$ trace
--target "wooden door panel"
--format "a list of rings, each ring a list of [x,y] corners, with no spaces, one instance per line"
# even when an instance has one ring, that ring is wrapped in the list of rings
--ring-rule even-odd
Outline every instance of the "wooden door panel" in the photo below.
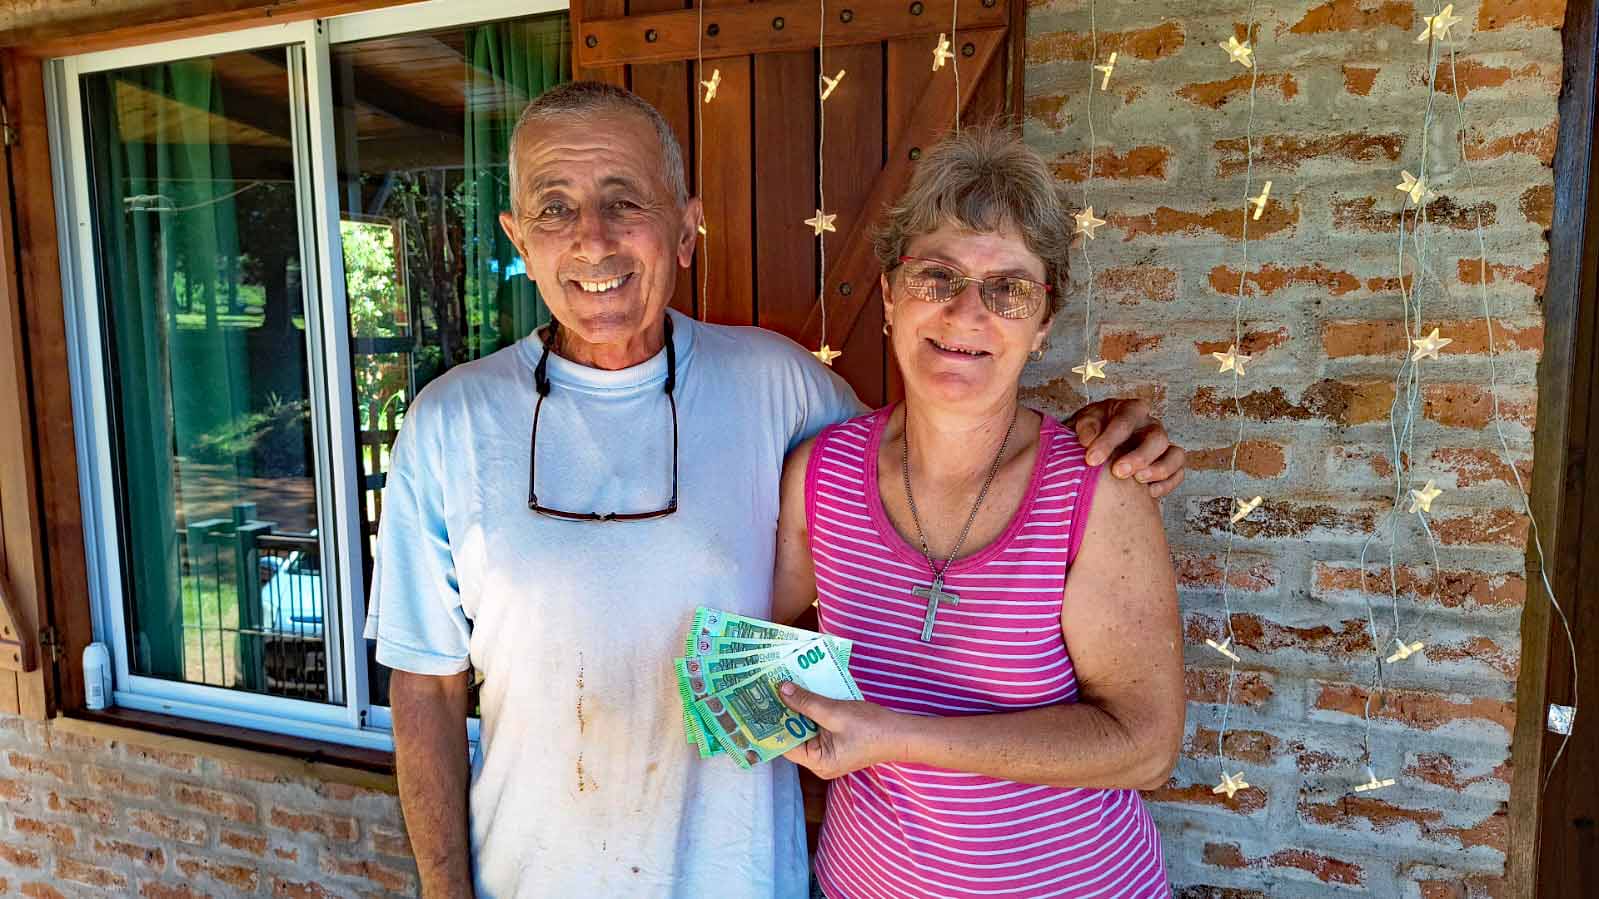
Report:
[[[782,175],[755,178],[756,235],[755,284],[760,325],[797,339],[805,322],[806,313],[817,294],[817,266],[813,230],[803,223],[814,215],[816,204],[816,82],[814,54],[807,51],[762,54],[754,59],[757,101],[754,105],[755,139],[752,147],[760,172]]]

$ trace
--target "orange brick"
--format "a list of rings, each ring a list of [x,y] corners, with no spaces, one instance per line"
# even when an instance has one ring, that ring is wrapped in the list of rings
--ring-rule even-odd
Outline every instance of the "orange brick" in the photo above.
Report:
[[[1275,592],[1279,583],[1278,573],[1268,561],[1252,562],[1251,557],[1235,552],[1226,572],[1227,580],[1231,589],[1248,593],[1263,594]],[[1224,567],[1220,556],[1179,553],[1174,555],[1174,563],[1179,586],[1194,589],[1219,590],[1222,582]],[[1189,456],[1189,465],[1193,468],[1193,455]]]
[[[207,840],[208,832],[205,823],[188,821],[147,810],[129,810],[128,821],[134,828],[164,839],[198,845],[204,844]]]
[[[1217,110],[1237,96],[1247,96],[1251,85],[1252,73],[1243,73],[1227,79],[1189,84],[1177,89],[1178,96],[1197,105]],[[1299,92],[1298,82],[1291,73],[1261,74],[1255,82],[1257,96],[1268,90],[1275,91],[1283,103],[1292,100]]]
[[[1200,234],[1208,232],[1235,240],[1242,238],[1245,215],[1240,208],[1215,209],[1206,211],[1181,210],[1161,205],[1152,212],[1141,214],[1106,213],[1107,224],[1123,233],[1125,242],[1143,236],[1157,237]],[[1296,207],[1291,209],[1272,199],[1259,221],[1249,221],[1250,240],[1264,239],[1275,235],[1292,232],[1299,221],[1301,211]]]
[[[406,833],[402,830],[388,828],[380,825],[372,825],[368,829],[374,851],[380,854],[408,858],[412,856],[412,850]]]
[[[1458,698],[1424,691],[1388,689],[1373,705],[1372,717],[1394,722],[1425,731],[1432,731],[1459,721],[1480,720],[1499,725],[1508,734],[1513,727],[1515,718],[1513,704],[1505,701],[1479,697]],[[1361,718],[1365,707],[1367,692],[1364,688],[1348,684],[1323,683],[1316,686],[1314,708],[1337,712]]]
[[[131,762],[158,766],[182,773],[197,773],[200,761],[194,754],[178,752],[137,745],[127,745],[124,749],[125,757]]]
[[[65,895],[49,884],[38,882],[23,883],[19,891],[30,899],[68,899]]]
[[[1202,856],[1205,863],[1219,867],[1233,869],[1241,869],[1247,867],[1247,861],[1238,844],[1232,843],[1228,844],[1206,843],[1203,848]]]
[[[1232,531],[1244,539],[1281,540],[1301,540],[1318,534],[1352,538],[1368,533],[1377,523],[1377,505],[1372,503],[1337,506],[1323,502],[1277,501],[1267,497],[1259,512],[1235,525],[1230,522],[1234,501],[1229,497],[1215,497],[1204,500],[1192,500],[1184,523],[1188,532],[1195,534],[1224,535]]]
[[[1256,357],[1256,361],[1267,352],[1287,344],[1291,338],[1287,327],[1279,327],[1273,330],[1257,330],[1244,333],[1240,347],[1242,353]],[[1199,341],[1194,344],[1201,360],[1208,366],[1216,364],[1211,354],[1219,352],[1226,352],[1234,343],[1234,336],[1226,339]]]
[[[1233,613],[1232,618],[1232,633],[1236,645],[1252,651],[1266,653],[1287,649],[1300,650],[1341,657],[1368,653],[1373,649],[1365,620],[1352,619],[1335,622],[1336,626],[1325,624],[1297,627],[1280,624],[1252,613]],[[1189,616],[1185,625],[1185,637],[1190,644],[1201,645],[1208,639],[1220,641],[1228,635],[1222,621],[1196,613]]]
[[[1490,284],[1505,279],[1531,287],[1538,294],[1542,294],[1546,285],[1548,272],[1548,262],[1547,258],[1535,265],[1523,267],[1504,264],[1489,264],[1486,268],[1486,281]],[[1483,282],[1484,267],[1480,257],[1459,259],[1458,264],[1458,276],[1462,284],[1474,286]]]
[[[1179,787],[1174,779],[1166,785],[1155,790],[1145,792],[1144,797],[1147,802],[1194,805],[1223,808],[1247,815],[1260,811],[1266,804],[1267,795],[1264,789],[1253,785],[1244,790],[1238,791],[1232,799],[1212,792],[1212,784],[1203,783]]]
[[[1558,28],[1563,23],[1567,0],[1483,0],[1478,9],[1476,29],[1480,31],[1499,30],[1512,27],[1543,27]]]
[[[411,893],[415,892],[415,877],[411,872],[370,860],[341,858],[324,852],[320,860],[321,869],[325,874],[364,880],[390,892]]]
[[[85,769],[86,780],[89,785],[99,791],[129,798],[145,799],[155,797],[159,791],[159,782],[153,779],[131,776],[119,770],[89,764]]]
[[[56,878],[114,890],[125,890],[128,885],[126,876],[118,872],[73,859],[60,857],[57,861],[54,873]]]
[[[175,804],[219,816],[236,823],[253,824],[259,819],[254,802],[248,798],[240,795],[178,782],[173,787],[173,796]]]
[[[1491,425],[1494,420],[1493,394],[1486,385],[1474,383],[1437,383],[1424,386],[1422,392],[1424,417],[1449,427],[1481,430]],[[1532,387],[1501,385],[1499,389],[1499,414],[1507,424],[1518,424],[1532,431],[1536,423],[1536,399]]]
[[[1098,45],[1104,53],[1107,48],[1116,48],[1122,59],[1154,60],[1169,56],[1182,49],[1185,43],[1185,34],[1180,23],[1172,21],[1151,28],[1114,33],[1099,32]],[[1088,61],[1093,55],[1093,38],[1088,32],[1052,32],[1028,38],[1025,61],[1029,65],[1065,61]]]
[[[1444,570],[1435,580],[1430,571],[1401,566],[1395,577],[1401,596],[1416,596],[1421,601],[1447,608],[1477,608],[1492,609],[1515,608],[1524,604],[1526,597],[1526,579],[1519,573],[1493,573],[1470,570]],[[1361,586],[1360,569],[1355,563],[1316,562],[1313,577],[1313,596],[1324,597],[1332,594],[1345,593],[1358,597]],[[1390,582],[1386,566],[1375,565],[1367,567],[1366,590],[1373,595],[1387,596]]]
[[[1275,759],[1281,746],[1281,741],[1273,735],[1262,731],[1229,729],[1222,741],[1228,758],[1263,765],[1270,765]],[[1185,744],[1184,755],[1190,758],[1212,758],[1216,757],[1218,731],[1198,725]]]
[[[1322,34],[1330,32],[1368,32],[1384,27],[1410,28],[1416,18],[1413,5],[1397,0],[1330,0],[1307,11],[1305,15],[1288,30],[1295,34]]]
[[[1293,170],[1306,161],[1337,158],[1356,163],[1365,164],[1398,161],[1405,140],[1401,134],[1372,134],[1353,132],[1337,134],[1322,134],[1268,135],[1256,138],[1254,164],[1258,172],[1262,167]],[[1213,145],[1218,152],[1217,172],[1220,177],[1228,178],[1244,173],[1249,167],[1248,142],[1243,138],[1230,138],[1216,141]]]
[[[1185,690],[1188,701],[1209,704],[1226,703],[1228,694],[1229,671],[1222,669],[1189,668],[1185,672]],[[1262,704],[1274,695],[1274,676],[1268,672],[1248,671],[1238,671],[1233,683],[1232,700],[1235,705],[1256,707]]]
[[[94,851],[100,855],[112,855],[127,859],[133,862],[158,871],[164,868],[166,857],[164,850],[159,847],[146,846],[118,839],[109,839],[96,836],[93,841]]]
[[[1554,200],[1553,185],[1544,184],[1532,187],[1523,192],[1520,198],[1519,207],[1524,217],[1530,222],[1548,228],[1552,226],[1552,216]]]
[[[1335,200],[1332,206],[1334,227],[1338,229],[1387,234],[1398,234],[1400,206],[1398,202],[1379,204],[1375,198],[1367,197],[1353,200]],[[1482,226],[1486,229],[1497,221],[1497,210],[1493,202],[1486,200],[1471,206],[1464,206],[1447,196],[1439,196],[1429,202],[1426,207],[1428,220],[1433,225],[1462,230],[1475,229],[1480,214]],[[1406,213],[1406,230],[1415,228],[1414,215],[1412,211]]]
[[[328,890],[315,881],[297,881],[278,877],[273,880],[273,896],[282,899],[336,899],[339,894]]]
[[[1329,269],[1319,263],[1310,265],[1288,266],[1269,264],[1247,274],[1244,279],[1245,296],[1269,295],[1291,287],[1303,285],[1325,291],[1333,296],[1341,296],[1360,289],[1361,283],[1359,278],[1348,272]],[[1208,281],[1214,290],[1223,295],[1234,296],[1238,293],[1240,284],[1240,271],[1224,266],[1212,268]]]
[[[171,885],[147,881],[140,884],[140,896],[144,899],[210,899],[212,894],[198,890],[190,885],[181,883]]]
[[[1282,387],[1274,387],[1245,394],[1238,401],[1246,418],[1259,421],[1299,421],[1324,420],[1347,426],[1372,423],[1387,418],[1394,394],[1393,382],[1379,381],[1350,382],[1325,380],[1310,385],[1303,390],[1298,400],[1292,400]],[[1202,418],[1229,419],[1235,415],[1234,399],[1230,389],[1202,386],[1197,389],[1191,402],[1191,413]]]
[[[307,812],[301,813],[279,807],[272,807],[270,815],[271,826],[301,833],[311,832],[320,834],[329,839],[344,842],[353,842],[357,836],[355,819],[347,816],[338,816]]]
[[[32,793],[28,785],[22,780],[6,778],[0,778],[0,800],[4,800],[8,807],[14,807],[26,805],[32,801]]]
[[[1342,68],[1346,92],[1358,96],[1369,96],[1380,70],[1374,67],[1367,67],[1344,64]]]
[[[1473,134],[1467,142],[1466,154],[1469,161],[1481,161],[1501,158],[1508,155],[1531,155],[1546,166],[1552,164],[1559,123],[1551,121],[1546,126],[1491,138],[1481,134]]]
[[[1359,865],[1303,849],[1284,849],[1273,853],[1261,862],[1261,866],[1271,868],[1292,868],[1308,872],[1322,882],[1356,886],[1363,883],[1364,873]]]
[[[1322,339],[1323,349],[1328,358],[1344,358],[1360,356],[1391,356],[1408,355],[1411,349],[1404,322],[1390,320],[1330,321],[1323,325]],[[1488,352],[1488,326],[1480,319],[1436,320],[1425,323],[1425,331],[1438,327],[1441,335],[1452,340],[1451,344],[1443,348],[1441,355],[1475,354]],[[1542,325],[1506,325],[1497,321],[1493,328],[1494,345],[1497,352],[1542,350],[1544,334]]]
[[[61,814],[76,815],[91,818],[101,825],[109,825],[115,820],[117,806],[109,802],[78,796],[68,796],[53,791],[48,795],[47,806],[51,811]]]
[[[1237,448],[1237,465],[1240,472],[1255,478],[1273,478],[1282,475],[1287,470],[1284,446],[1263,440],[1244,441]],[[1186,459],[1187,467],[1193,471],[1218,470],[1230,470],[1234,455],[1232,446],[1188,451]]]
[[[12,830],[19,834],[42,838],[52,843],[59,848],[70,848],[77,845],[77,833],[75,829],[65,824],[44,821],[14,814],[12,821]]]
[[[43,867],[43,861],[38,851],[31,848],[5,842],[0,842],[0,860],[14,868],[39,868]]]
[[[63,762],[51,761],[40,757],[14,751],[7,753],[7,759],[11,768],[19,773],[36,777],[46,777],[65,783],[71,780],[70,766]]]
[[[1471,448],[1446,448],[1436,449],[1431,456],[1432,461],[1455,475],[1457,486],[1464,488],[1484,483],[1500,482],[1510,485],[1515,485],[1515,478],[1511,466],[1505,462],[1497,451]],[[1530,485],[1532,472],[1532,460],[1524,458],[1516,461],[1515,472],[1519,472],[1523,485]]]
[[[1517,82],[1554,94],[1560,89],[1559,78],[1537,64],[1528,64],[1519,68],[1487,64],[1470,58],[1460,58],[1452,71],[1447,59],[1437,67],[1435,89],[1445,95],[1454,95],[1457,79],[1462,98],[1468,97],[1473,91],[1498,88]],[[1410,70],[1409,79],[1413,87],[1425,87],[1429,76],[1426,66],[1415,66]]]
[[[1529,530],[1529,519],[1519,511],[1507,509],[1475,510],[1459,517],[1438,517],[1431,521],[1432,529],[1439,543],[1446,546],[1503,546],[1518,549],[1526,547]]]
[[[1069,118],[1064,114],[1069,99],[1066,95],[1051,95],[1028,98],[1025,105],[1025,114],[1028,119],[1035,120],[1049,130],[1062,130],[1068,126]]]
[[[1108,361],[1115,363],[1124,361],[1130,356],[1158,348],[1162,342],[1162,335],[1119,330],[1106,332],[1101,335],[1099,347],[1099,354]]]
[[[1109,267],[1096,273],[1094,282],[1096,288],[1107,301],[1112,300],[1124,305],[1135,305],[1146,300],[1158,302],[1170,302],[1176,298],[1177,272],[1169,268],[1141,265],[1130,267]]]
[[[175,862],[176,866],[186,877],[193,879],[203,875],[242,892],[254,892],[259,885],[259,874],[250,867],[222,863],[208,859],[192,857],[179,857]]]
[[[269,840],[264,836],[248,834],[224,828],[219,835],[219,844],[258,857],[265,855]]]
[[[1167,176],[1167,164],[1170,158],[1170,149],[1160,146],[1132,147],[1122,154],[1102,150],[1095,153],[1093,172],[1095,178],[1126,180],[1145,178],[1164,180]],[[1084,152],[1062,157],[1050,166],[1057,179],[1077,184],[1088,179],[1089,155]]]

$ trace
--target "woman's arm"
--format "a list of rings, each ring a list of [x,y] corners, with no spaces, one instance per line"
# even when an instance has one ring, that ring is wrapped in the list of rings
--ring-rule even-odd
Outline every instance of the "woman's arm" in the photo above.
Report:
[[[1165,782],[1177,759],[1185,715],[1180,635],[1174,575],[1157,508],[1143,485],[1102,472],[1087,522],[1085,538],[1067,579],[1062,617],[1078,682],[1079,702],[1023,711],[960,717],[923,717],[893,712],[871,703],[832,701],[785,684],[784,701],[822,726],[823,733],[787,755],[827,779],[873,764],[888,761],[913,762],[1018,781],[1064,787],[1152,789]]]
[[[789,625],[813,605],[816,595],[813,562],[808,539],[805,503],[805,482],[809,459],[815,442],[813,438],[797,446],[785,460],[780,489],[780,513],[778,522],[772,606],[772,620]]]

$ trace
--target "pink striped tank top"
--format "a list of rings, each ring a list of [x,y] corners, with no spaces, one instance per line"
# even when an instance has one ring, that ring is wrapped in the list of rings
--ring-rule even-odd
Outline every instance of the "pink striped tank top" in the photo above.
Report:
[[[878,447],[892,407],[824,429],[813,448],[806,480],[806,513],[816,575],[821,630],[856,641],[850,668],[865,698],[897,711],[925,715],[974,715],[1077,701],[1077,682],[1060,623],[1065,575],[1078,546],[1099,469],[1087,467],[1074,433],[1044,414],[1037,461],[1021,507],[995,543],[949,567],[945,586],[959,596],[959,604],[939,608],[932,643],[919,641],[927,601],[910,594],[931,579],[922,553],[896,533],[876,489]],[[1169,897],[1158,832],[1136,791],[1045,787],[911,764],[875,765],[831,782],[814,873],[829,899],[963,899],[967,897]]]

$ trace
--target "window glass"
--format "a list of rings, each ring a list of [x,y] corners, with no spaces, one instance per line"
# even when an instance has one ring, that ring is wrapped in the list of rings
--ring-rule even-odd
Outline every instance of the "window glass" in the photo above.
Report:
[[[557,14],[339,44],[332,47],[336,138],[345,268],[362,487],[365,562],[369,573],[389,452],[409,402],[426,383],[450,367],[508,346],[548,320],[548,313],[497,218],[509,205],[507,150],[519,113],[532,98],[570,77],[571,57],[567,14]],[[372,704],[387,705],[386,669],[374,663],[368,643]]]
[[[318,494],[302,260],[289,50],[270,48],[91,74],[82,80],[108,378],[105,390],[112,419],[128,657],[133,674],[332,703],[344,693],[338,666],[328,664],[330,639],[337,640],[338,601],[327,592],[318,565]]]

